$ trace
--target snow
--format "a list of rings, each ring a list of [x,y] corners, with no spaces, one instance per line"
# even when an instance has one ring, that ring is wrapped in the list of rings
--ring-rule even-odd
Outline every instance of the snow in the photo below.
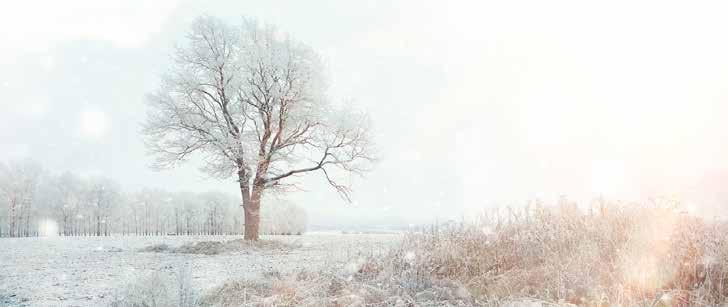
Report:
[[[400,235],[315,233],[298,236],[278,236],[264,237],[263,240],[278,240],[295,246],[285,250],[254,250],[209,256],[205,255],[145,252],[139,252],[138,249],[155,244],[167,244],[175,247],[185,243],[201,241],[223,241],[240,238],[236,236],[101,237],[78,237],[10,238],[0,239],[0,303],[20,303],[35,306],[56,306],[103,305],[108,303],[129,284],[146,275],[157,272],[173,277],[181,268],[190,269],[192,288],[201,294],[223,284],[226,280],[256,278],[272,272],[283,273],[337,267],[344,268],[362,255],[385,250],[398,241]]]

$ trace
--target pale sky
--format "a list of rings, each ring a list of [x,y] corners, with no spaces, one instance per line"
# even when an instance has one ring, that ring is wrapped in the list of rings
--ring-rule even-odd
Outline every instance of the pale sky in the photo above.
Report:
[[[217,16],[235,23],[242,15],[275,25],[318,50],[328,65],[332,86],[330,95],[368,110],[375,126],[381,161],[370,175],[355,182],[354,206],[343,203],[316,174],[306,180],[309,192],[290,195],[291,199],[309,210],[315,221],[401,219],[413,223],[427,218],[452,219],[481,208],[518,204],[537,197],[551,202],[563,194],[583,202],[601,195],[624,200],[653,196],[677,196],[711,214],[728,210],[725,182],[728,178],[728,39],[724,38],[728,23],[728,3],[721,1],[444,1],[88,1],[16,1],[0,9],[0,160],[33,158],[55,173],[67,170],[89,175],[102,174],[117,180],[128,189],[150,186],[172,190],[202,191],[212,189],[237,193],[234,182],[208,179],[192,165],[163,172],[152,172],[138,131],[145,114],[144,94],[156,87],[175,43],[181,40],[191,21],[202,13]]]

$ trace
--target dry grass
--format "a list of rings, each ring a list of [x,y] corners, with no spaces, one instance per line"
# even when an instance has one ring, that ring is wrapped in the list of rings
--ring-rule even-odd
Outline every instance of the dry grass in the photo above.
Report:
[[[202,298],[201,305],[206,306],[330,306],[334,307],[357,306],[463,306],[470,305],[467,290],[453,282],[443,282],[432,284],[416,293],[412,292],[405,280],[393,280],[362,275],[361,272],[345,277],[338,274],[317,272],[313,273],[303,272],[283,277],[277,275],[264,280],[236,281],[227,283],[215,291]]]
[[[127,285],[125,289],[118,290],[109,306],[113,307],[188,307],[199,306],[197,295],[191,286],[191,280],[190,267],[180,267],[174,277],[165,276],[159,273],[154,273],[142,276]]]
[[[199,304],[205,306],[567,306],[728,306],[728,223],[716,221],[707,221],[679,211],[677,204],[663,201],[644,204],[600,203],[588,210],[577,209],[575,205],[564,201],[554,206],[533,205],[524,209],[493,211],[467,223],[439,225],[408,233],[400,245],[383,254],[354,255],[347,265],[324,272],[304,272],[284,276],[274,272],[266,275],[264,279],[232,281],[200,298]]]
[[[214,255],[233,252],[247,252],[264,250],[273,251],[280,251],[292,249],[297,246],[274,240],[247,241],[242,239],[236,239],[225,241],[204,241],[187,243],[177,247],[172,247],[166,244],[158,244],[145,247],[138,250],[141,252],[164,252],[188,254],[197,254]]]
[[[207,305],[226,306],[558,306],[576,305],[585,306],[728,306],[728,225],[721,222],[710,222],[679,212],[676,204],[667,202],[644,204],[602,203],[586,211],[577,209],[575,205],[563,201],[555,207],[533,206],[520,211],[508,210],[484,214],[475,222],[435,226],[407,234],[403,243],[383,256],[372,255],[354,258],[344,271],[305,273],[282,277],[274,273],[263,282],[238,281],[227,284],[203,300]]]
[[[519,212],[510,211],[485,215],[476,223],[434,227],[418,233],[410,234],[402,246],[387,258],[387,266],[398,267],[394,272],[422,272],[422,278],[453,280],[463,284],[473,296],[477,304],[494,304],[527,298],[550,302],[594,306],[715,306],[728,303],[728,226],[724,223],[706,221],[680,212],[673,203],[629,204],[601,204],[585,212],[568,203],[563,203],[555,207],[536,206]]]

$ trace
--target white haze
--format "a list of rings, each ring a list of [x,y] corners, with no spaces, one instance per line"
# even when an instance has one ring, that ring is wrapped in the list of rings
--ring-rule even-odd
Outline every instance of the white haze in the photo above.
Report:
[[[0,160],[32,158],[54,173],[68,170],[88,175],[106,175],[132,190],[146,185],[170,190],[202,191],[212,189],[236,193],[234,180],[220,181],[205,178],[193,164],[164,172],[152,172],[138,131],[145,114],[144,95],[156,86],[175,42],[181,40],[192,19],[205,13],[234,22],[243,15],[276,25],[320,51],[329,66],[332,86],[331,96],[357,105],[371,113],[381,160],[374,171],[363,179],[355,178],[354,204],[344,204],[316,173],[306,179],[308,192],[290,195],[291,200],[307,208],[314,223],[379,222],[419,222],[434,218],[449,219],[486,207],[519,204],[536,197],[550,202],[563,194],[583,202],[601,195],[628,200],[651,196],[679,196],[707,214],[718,214],[725,208],[728,195],[721,183],[728,179],[728,125],[728,40],[723,38],[728,27],[728,4],[720,1],[548,1],[317,1],[87,1],[25,1],[4,5],[0,17]]]

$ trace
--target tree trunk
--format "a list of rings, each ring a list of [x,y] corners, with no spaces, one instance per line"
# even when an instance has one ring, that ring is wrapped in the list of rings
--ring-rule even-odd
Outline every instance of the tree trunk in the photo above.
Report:
[[[16,198],[12,198],[10,202],[10,220],[9,231],[10,237],[15,237],[16,233],[16,218],[17,220],[16,213]]]
[[[252,193],[250,197],[250,201],[244,205],[245,227],[244,240],[259,240],[260,212],[261,188],[255,186]]]
[[[260,217],[259,213],[260,203],[260,198],[262,190],[262,186],[254,185],[252,195],[250,189],[250,177],[244,166],[242,159],[238,160],[238,176],[242,199],[242,205],[244,213],[244,239],[256,241],[259,239],[259,231]]]

